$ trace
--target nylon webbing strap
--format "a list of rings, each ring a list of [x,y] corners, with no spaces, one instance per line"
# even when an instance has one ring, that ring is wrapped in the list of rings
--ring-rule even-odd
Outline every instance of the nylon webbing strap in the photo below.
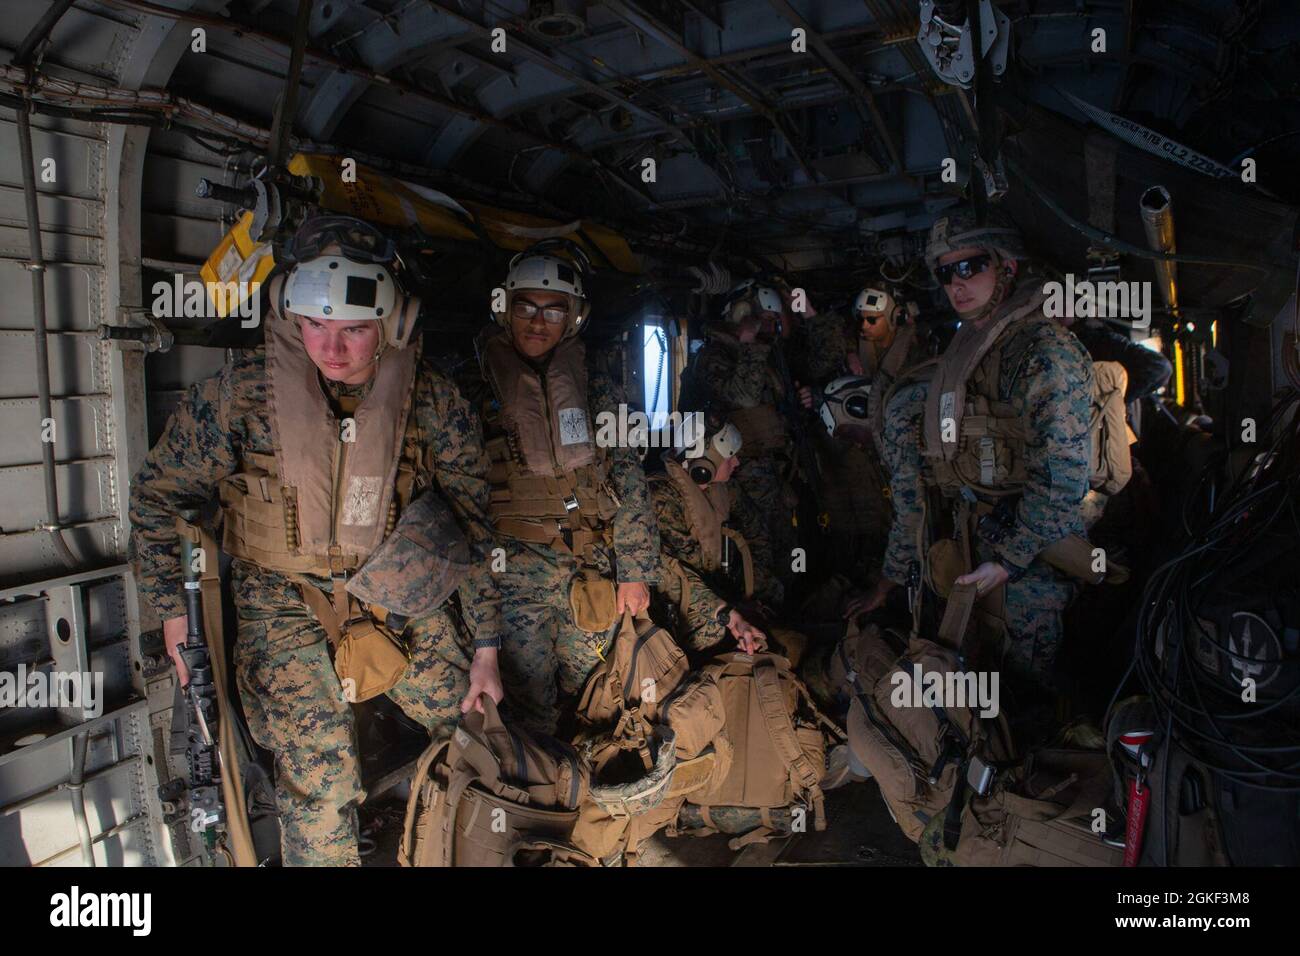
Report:
[[[825,828],[822,794],[820,788],[821,775],[804,752],[798,741],[793,723],[785,705],[776,666],[769,660],[755,660],[752,670],[758,704],[770,737],[778,754],[792,776],[808,794],[814,809],[814,828],[819,831]]]
[[[177,531],[202,547],[205,558],[200,576],[203,623],[218,706],[218,745],[221,761],[221,780],[223,800],[225,804],[227,832],[236,866],[256,867],[258,863],[251,834],[238,750],[235,745],[236,733],[232,703],[229,698],[221,598],[219,550],[208,530],[177,519]]]
[[[754,590],[754,574],[752,553],[745,538],[738,531],[724,526],[721,530],[723,535],[734,543],[740,556],[742,564],[742,576],[744,588],[744,595],[746,599],[752,598]]]
[[[939,644],[956,651],[961,650],[976,600],[977,593],[975,584],[954,584],[949,595],[937,636]]]

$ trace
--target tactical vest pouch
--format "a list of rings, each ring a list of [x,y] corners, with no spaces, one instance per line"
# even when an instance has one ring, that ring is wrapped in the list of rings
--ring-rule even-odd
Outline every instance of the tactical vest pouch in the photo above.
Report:
[[[297,582],[304,601],[324,630],[334,650],[335,669],[343,688],[345,699],[353,703],[361,702],[387,692],[405,677],[409,658],[400,638],[376,622],[348,597],[340,584],[334,600],[310,582],[301,579]]]
[[[392,634],[366,616],[354,619],[344,624],[335,648],[335,669],[344,689],[345,701],[361,702],[385,693],[391,689],[405,677],[409,663],[409,658],[405,649]]]
[[[962,815],[960,835],[955,850],[946,848],[943,838],[943,817],[935,817],[925,829],[921,842],[921,857],[928,865],[1057,867],[1066,866],[1121,866],[1124,850],[1107,844],[1091,829],[1096,809],[1105,806],[1112,784],[1112,766],[1104,752],[1043,749],[1030,754],[1022,767],[1008,774],[989,796],[972,798]]]
[[[402,866],[466,866],[593,865],[594,861],[573,847],[569,839],[589,786],[589,769],[573,748],[554,739],[508,727],[501,721],[495,702],[483,695],[484,714],[471,713],[464,718],[450,740],[431,745],[417,762],[398,857]]]
[[[593,633],[607,632],[618,620],[616,605],[616,588],[612,581],[589,569],[584,569],[580,574],[574,576],[570,583],[569,600],[573,624],[581,630]]]

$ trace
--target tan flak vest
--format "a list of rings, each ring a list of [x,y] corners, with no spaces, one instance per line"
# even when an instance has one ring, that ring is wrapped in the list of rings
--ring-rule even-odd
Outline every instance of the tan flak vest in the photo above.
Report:
[[[419,443],[413,440],[412,404],[420,344],[383,354],[370,392],[354,409],[343,403],[344,423],[335,416],[320,381],[318,370],[305,351],[297,323],[285,319],[273,305],[266,328],[268,397],[274,454],[245,452],[241,471],[222,480],[218,488],[224,523],[222,548],[227,554],[282,573],[336,576],[356,570],[394,527],[399,513],[410,499],[416,475]],[[270,301],[275,302],[278,289],[273,284]],[[348,417],[354,424],[344,429]]]
[[[981,327],[965,321],[937,363],[927,396],[923,429],[923,455],[940,489],[947,495],[959,494],[963,486],[995,498],[1020,492],[1025,480],[1024,452],[1028,426],[1010,403],[999,401],[1001,349],[1007,342],[1013,324],[1023,321],[1051,321],[1042,316],[1043,292],[1027,287],[1029,291],[1016,294]]]
[[[597,445],[589,408],[585,349],[581,341],[572,337],[557,345],[542,368],[535,367],[517,353],[508,334],[493,332],[481,345],[482,370],[499,404],[499,410],[485,409],[483,416],[490,467],[491,500],[488,508],[497,532],[506,537],[542,545],[581,557],[598,543],[609,544],[611,532],[610,523],[620,503],[609,484],[607,455]]]
[[[952,495],[967,487],[986,496],[1001,497],[1020,492],[1026,479],[1025,442],[1030,427],[1008,402],[999,401],[1002,354],[1018,322],[1054,322],[1042,314],[1043,291],[1032,288],[1013,294],[1004,311],[981,328],[965,322],[935,366],[925,408],[923,453],[942,492]],[[1126,424],[1123,399],[1128,377],[1119,362],[1092,362],[1089,433],[1090,456],[1089,481],[1091,488],[1110,494],[1122,489],[1132,474],[1129,446],[1136,439]]]
[[[724,539],[729,539],[735,547],[742,563],[742,573],[746,598],[753,596],[753,576],[752,557],[746,541],[738,531],[723,526],[730,513],[731,501],[730,492],[722,482],[710,482],[705,490],[692,480],[682,464],[666,456],[664,460],[665,473],[683,499],[691,535],[701,546],[700,570],[706,573],[716,572],[722,565]],[[683,590],[679,604],[684,611],[689,607],[691,585],[679,561],[671,556],[662,555],[664,563],[679,579]]]

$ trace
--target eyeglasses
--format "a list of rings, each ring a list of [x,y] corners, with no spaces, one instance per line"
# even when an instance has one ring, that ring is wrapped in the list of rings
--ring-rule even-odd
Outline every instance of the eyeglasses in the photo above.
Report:
[[[514,318],[525,320],[530,320],[540,312],[544,321],[551,325],[560,325],[567,321],[570,313],[567,307],[550,306],[546,307],[540,307],[533,303],[522,299],[515,299],[512,304],[511,311]]]
[[[991,257],[985,253],[963,259],[952,263],[938,266],[935,271],[936,276],[941,285],[947,286],[952,282],[954,275],[964,280],[968,280],[987,269],[991,263]]]

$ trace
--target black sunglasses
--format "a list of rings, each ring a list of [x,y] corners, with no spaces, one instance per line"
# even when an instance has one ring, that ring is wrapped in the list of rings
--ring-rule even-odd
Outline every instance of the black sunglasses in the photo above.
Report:
[[[936,267],[935,273],[940,284],[946,286],[951,284],[954,275],[963,280],[968,280],[987,269],[991,263],[991,257],[986,254],[981,254]]]

